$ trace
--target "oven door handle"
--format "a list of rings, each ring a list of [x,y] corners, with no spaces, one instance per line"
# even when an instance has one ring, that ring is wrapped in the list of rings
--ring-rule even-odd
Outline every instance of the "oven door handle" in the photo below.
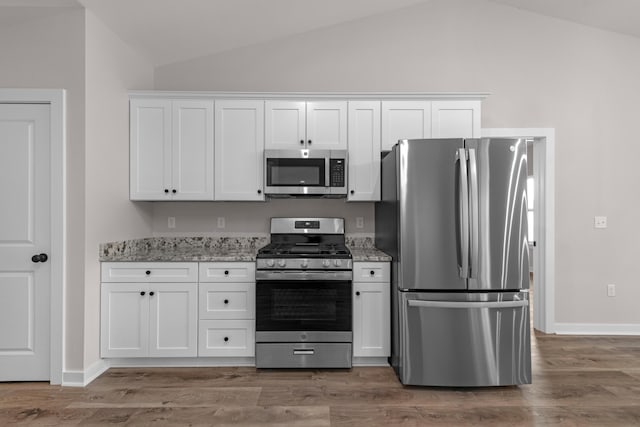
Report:
[[[265,271],[258,270],[255,274],[256,281],[286,281],[290,280],[303,281],[351,281],[353,277],[353,274],[351,270],[341,271],[275,271],[271,270]]]

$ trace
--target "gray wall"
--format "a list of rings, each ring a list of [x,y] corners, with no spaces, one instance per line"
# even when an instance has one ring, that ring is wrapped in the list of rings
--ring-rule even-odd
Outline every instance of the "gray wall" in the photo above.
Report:
[[[548,127],[556,129],[556,322],[640,324],[640,310],[636,309],[640,294],[634,269],[640,232],[635,225],[635,214],[640,206],[633,183],[640,182],[640,169],[635,166],[640,150],[636,134],[640,80],[640,40],[563,21],[480,0],[434,0],[426,4],[272,42],[157,68],[154,88],[170,90],[271,91],[485,91],[493,93],[483,104],[483,127]],[[262,207],[246,213],[245,205],[225,207],[225,212],[242,218],[242,227],[265,231]],[[190,205],[185,229],[197,229],[197,216],[216,215],[217,204]],[[158,203],[154,210],[154,233],[162,234],[170,206]],[[608,215],[609,229],[593,230],[593,215]],[[617,298],[606,298],[606,283],[617,284]],[[292,206],[285,211],[296,216],[300,206]],[[367,223],[372,221],[372,209],[368,207]],[[356,206],[347,205],[347,217]]]

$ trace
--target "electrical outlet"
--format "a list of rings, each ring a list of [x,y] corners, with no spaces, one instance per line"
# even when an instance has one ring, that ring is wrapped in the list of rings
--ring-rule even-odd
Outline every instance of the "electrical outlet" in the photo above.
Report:
[[[364,228],[364,218],[362,217],[356,217],[356,228],[360,229]]]
[[[616,295],[616,293],[615,284],[608,284],[607,287],[607,296],[610,297],[615,297]]]
[[[168,217],[168,225],[167,225],[169,229],[174,229],[176,226],[176,221],[175,217]]]
[[[594,228],[607,228],[607,217],[605,216],[595,216],[594,219]]]
[[[225,217],[218,217],[217,220],[217,227],[221,229],[224,229],[226,225],[226,222]]]

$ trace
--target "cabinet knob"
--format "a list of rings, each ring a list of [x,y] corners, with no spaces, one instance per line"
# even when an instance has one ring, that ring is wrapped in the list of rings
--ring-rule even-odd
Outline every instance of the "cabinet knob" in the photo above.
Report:
[[[177,192],[176,188],[175,190],[174,188],[172,191],[173,194],[176,194]]]
[[[300,140],[300,144],[303,145],[304,145],[304,140]]]
[[[225,270],[224,273],[225,275],[229,275],[229,271],[227,270]]]
[[[311,145],[312,144],[312,140],[308,140],[308,145]]]
[[[224,341],[227,342],[229,341],[229,338],[228,337],[224,337]]]
[[[145,291],[141,291],[140,294],[142,296],[143,296],[147,293]]]
[[[148,295],[153,296],[154,294],[154,292],[152,291],[148,293],[150,294]]]
[[[225,299],[224,302],[225,305],[229,303],[229,300],[227,299]]]
[[[375,271],[373,270],[371,270],[370,273],[371,276],[374,276],[375,275]]]
[[[260,190],[257,190],[257,193],[260,194],[262,193],[262,190],[258,189]]]
[[[149,270],[145,271],[146,276],[147,275],[150,275],[152,273],[150,272],[152,271]]]
[[[360,291],[357,291],[356,294],[356,296],[360,296]]]
[[[169,193],[169,190],[168,189],[164,189],[164,193],[167,194]]]
[[[350,190],[350,194],[353,194],[351,195],[355,194],[355,191],[354,190]]]

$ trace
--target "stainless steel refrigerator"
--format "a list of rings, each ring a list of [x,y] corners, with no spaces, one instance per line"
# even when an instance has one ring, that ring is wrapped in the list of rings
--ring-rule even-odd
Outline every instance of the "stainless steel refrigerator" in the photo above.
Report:
[[[529,266],[527,234],[527,202],[526,198],[527,162],[526,139],[484,139],[431,139],[399,141],[381,162],[382,196],[375,208],[376,246],[392,255],[392,352],[390,361],[402,384],[437,386],[484,386],[526,384],[531,382],[529,289]]]

